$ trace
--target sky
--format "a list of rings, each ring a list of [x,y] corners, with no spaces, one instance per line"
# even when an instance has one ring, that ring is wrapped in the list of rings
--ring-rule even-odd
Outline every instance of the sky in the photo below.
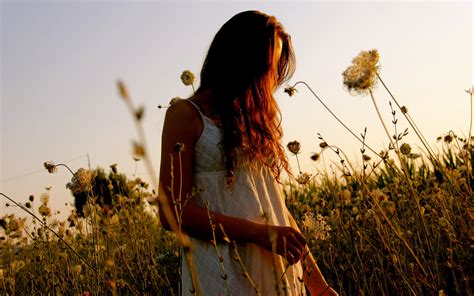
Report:
[[[165,111],[156,107],[160,104],[166,105],[173,96],[188,97],[193,91],[181,83],[179,76],[183,70],[190,70],[198,76],[207,50],[217,30],[237,12],[256,9],[275,16],[291,35],[297,59],[297,69],[290,83],[302,80],[308,83],[325,103],[358,135],[367,127],[367,143],[379,151],[388,145],[388,138],[384,133],[370,97],[350,94],[343,87],[341,74],[361,50],[378,49],[380,56],[380,74],[401,104],[406,106],[420,129],[434,147],[436,137],[452,130],[463,137],[468,135],[471,112],[470,97],[463,91],[473,86],[473,4],[469,1],[419,2],[309,1],[13,1],[0,0],[1,20],[1,60],[0,150],[1,154],[0,191],[19,202],[26,202],[30,193],[38,197],[50,187],[50,202],[53,209],[65,212],[65,203],[73,203],[73,197],[65,187],[72,175],[62,167],[56,174],[48,174],[42,164],[46,161],[67,164],[73,171],[90,166],[108,169],[111,164],[117,163],[119,170],[131,178],[138,176],[148,181],[148,173],[142,162],[133,161],[131,142],[137,137],[133,120],[115,88],[118,78],[124,81],[135,104],[145,106],[144,125],[148,141],[148,147],[155,169],[159,169],[160,139]],[[307,89],[300,85],[297,94],[290,98],[280,89],[274,94],[281,108],[284,133],[283,144],[295,139],[302,143],[300,158],[303,172],[313,173],[322,169],[323,163],[309,160],[311,153],[319,151],[318,132],[329,144],[339,146],[354,163],[360,158],[360,145],[315,99]],[[380,84],[375,90],[375,97],[389,128],[393,131],[388,95]],[[19,213],[19,209],[5,206],[6,200],[0,200],[0,214]],[[405,139],[418,153],[420,144],[409,129],[410,134]],[[409,124],[399,117],[398,130],[404,130]],[[295,159],[290,158],[293,169],[297,171]]]

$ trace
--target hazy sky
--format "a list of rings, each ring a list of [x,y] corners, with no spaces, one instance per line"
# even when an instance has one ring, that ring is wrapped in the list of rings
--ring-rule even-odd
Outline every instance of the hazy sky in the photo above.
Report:
[[[303,80],[310,84],[327,105],[357,133],[368,127],[367,143],[380,150],[388,143],[369,97],[349,95],[343,88],[341,74],[361,50],[378,49],[380,54],[381,74],[401,103],[405,105],[427,138],[434,144],[436,137],[450,130],[465,136],[469,131],[470,101],[464,90],[473,85],[473,2],[378,2],[218,1],[1,1],[1,154],[0,191],[23,203],[30,194],[39,195],[51,185],[50,199],[54,209],[63,209],[65,203],[74,201],[65,186],[72,176],[63,168],[53,175],[47,173],[41,164],[48,160],[69,165],[74,170],[87,166],[87,154],[93,167],[105,167],[117,162],[119,170],[132,177],[136,169],[131,153],[131,142],[136,136],[132,118],[117,93],[115,81],[123,78],[135,103],[145,105],[145,125],[154,166],[159,169],[160,141],[164,112],[156,107],[176,96],[187,97],[193,90],[182,85],[179,76],[187,68],[198,76],[205,53],[214,35],[223,23],[240,11],[255,9],[277,16],[291,35],[297,58],[297,70],[291,82]],[[275,93],[282,111],[285,143],[295,139],[301,141],[303,170],[314,173],[322,164],[309,161],[311,153],[319,150],[317,133],[321,133],[330,144],[338,145],[355,161],[360,146],[302,86],[292,99],[280,90]],[[376,91],[376,98],[390,128],[391,117],[387,95],[380,85]],[[147,172],[139,161],[136,170],[138,176],[147,178]],[[0,215],[15,210],[4,206],[6,200],[0,200]],[[406,139],[415,149],[419,142],[411,136]],[[401,131],[409,125],[400,117],[398,127]]]

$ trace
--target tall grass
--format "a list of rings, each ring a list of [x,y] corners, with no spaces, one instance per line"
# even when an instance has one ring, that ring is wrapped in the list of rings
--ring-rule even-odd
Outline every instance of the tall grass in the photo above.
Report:
[[[339,158],[340,166],[334,170],[309,173],[302,172],[298,165],[299,175],[285,185],[285,195],[288,207],[307,236],[308,244],[328,282],[342,295],[472,295],[474,286],[473,253],[474,244],[473,217],[474,158],[470,132],[466,140],[450,132],[439,138],[440,146],[437,153],[429,146],[405,107],[398,103],[378,74],[378,55],[376,51],[364,52],[344,74],[347,87],[362,93],[369,93],[378,110],[371,88],[376,78],[382,83],[425,147],[426,156],[412,153],[409,145],[402,142],[407,131],[397,133],[396,111],[392,110],[395,133],[391,136],[386,125],[382,122],[390,140],[390,146],[379,154],[365,143],[365,132],[359,137],[330,110],[310,87],[311,92],[350,133],[361,142],[362,167],[358,168],[337,146],[328,144],[319,134],[321,151],[334,152]],[[71,171],[73,178],[67,185],[76,199],[76,206],[65,221],[60,221],[50,210],[48,193],[43,194],[39,202],[32,196],[22,204],[13,196],[1,195],[30,214],[33,218],[21,218],[9,213],[0,218],[0,291],[5,295],[44,294],[144,294],[177,295],[180,290],[180,259],[183,249],[188,260],[192,261],[192,247],[180,228],[180,209],[175,206],[177,221],[171,221],[174,232],[163,231],[157,213],[156,200],[158,185],[152,183],[152,190],[139,178],[130,180],[118,172],[116,166],[112,166],[107,175],[102,169]],[[124,85],[119,82],[119,92],[136,120],[139,139],[134,145],[135,155],[143,158],[154,175],[141,124],[144,108],[135,108]],[[184,84],[193,86],[194,77],[186,70],[181,78]],[[301,148],[298,142],[290,142],[288,148],[296,157]],[[171,206],[163,199],[157,203],[171,215]],[[365,154],[366,148],[379,157],[370,165],[370,157]],[[61,166],[46,162],[45,167],[51,172]],[[299,82],[285,90],[290,95],[295,94],[295,85],[305,82]],[[215,279],[225,278],[225,269]],[[315,154],[311,159],[318,161],[320,154]],[[228,241],[229,249],[236,245]],[[358,68],[368,66],[368,71]],[[215,238],[212,243],[218,249]],[[83,203],[77,202],[82,195]],[[199,294],[198,286],[193,292]]]

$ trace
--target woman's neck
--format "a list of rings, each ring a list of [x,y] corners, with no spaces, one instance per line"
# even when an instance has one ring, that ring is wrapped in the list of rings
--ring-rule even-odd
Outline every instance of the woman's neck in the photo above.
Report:
[[[212,100],[213,96],[213,92],[212,89],[205,89],[207,90],[199,91],[193,95],[190,99],[196,103],[197,103],[203,113],[208,117],[212,119],[217,119],[217,113],[214,105]]]

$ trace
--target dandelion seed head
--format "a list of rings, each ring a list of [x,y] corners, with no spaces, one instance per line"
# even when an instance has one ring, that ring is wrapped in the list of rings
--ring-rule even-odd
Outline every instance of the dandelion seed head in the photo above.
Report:
[[[296,155],[297,154],[300,152],[301,144],[297,141],[292,141],[287,144],[287,146],[288,150],[292,153]]]
[[[379,60],[379,55],[377,50],[374,49],[369,51],[362,51],[352,60],[352,64],[342,73],[343,79],[343,83],[349,92],[353,91],[359,94],[363,94],[367,92],[375,86],[377,80],[376,75],[380,67],[377,65]]]
[[[180,78],[184,85],[188,86],[193,84],[195,79],[195,78],[194,74],[190,71],[188,70],[184,70],[186,71],[183,71],[180,77]]]

